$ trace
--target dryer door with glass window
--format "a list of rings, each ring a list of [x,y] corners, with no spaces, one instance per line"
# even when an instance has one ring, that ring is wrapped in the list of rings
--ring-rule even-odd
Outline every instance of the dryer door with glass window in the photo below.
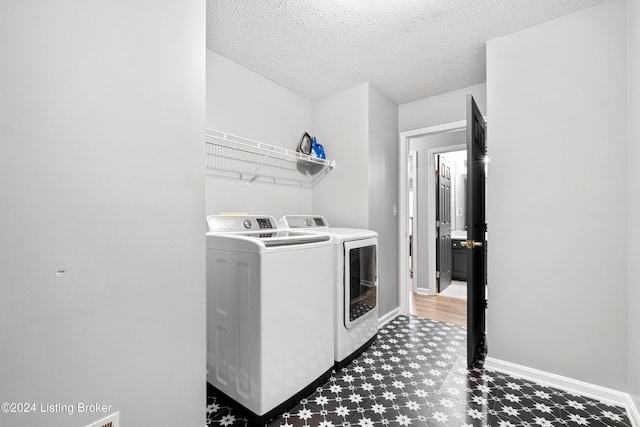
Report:
[[[345,258],[344,261],[344,291],[345,295],[344,320],[345,327],[349,329],[376,307],[377,303],[377,239],[371,238],[362,240],[348,241],[344,243]]]

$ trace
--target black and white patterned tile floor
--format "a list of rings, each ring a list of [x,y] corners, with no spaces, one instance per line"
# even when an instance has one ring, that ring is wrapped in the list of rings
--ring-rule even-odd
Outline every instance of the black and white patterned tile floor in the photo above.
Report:
[[[543,427],[572,426],[632,426],[624,408],[573,394],[485,369],[466,370],[466,330],[458,326],[415,317],[399,316],[382,328],[372,346],[350,364],[333,374],[329,380],[292,408],[271,421],[268,426],[366,427],[371,426],[537,426]],[[240,410],[210,388],[207,405],[207,426],[245,426],[250,424]]]

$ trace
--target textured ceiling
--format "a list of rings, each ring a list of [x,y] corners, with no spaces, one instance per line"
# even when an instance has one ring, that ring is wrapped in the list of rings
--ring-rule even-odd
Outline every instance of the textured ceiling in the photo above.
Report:
[[[249,69],[311,100],[316,99],[368,81],[399,104],[485,82],[485,41],[600,3],[605,0],[207,0],[207,47]]]

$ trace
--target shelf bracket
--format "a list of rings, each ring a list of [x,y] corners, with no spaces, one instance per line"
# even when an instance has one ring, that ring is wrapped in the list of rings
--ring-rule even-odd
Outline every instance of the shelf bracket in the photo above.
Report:
[[[254,181],[258,178],[259,174],[258,173],[259,169],[263,166],[266,160],[271,157],[271,153],[266,153],[268,154],[265,154],[261,162],[260,163],[253,172],[253,176],[249,179],[247,183],[246,184],[248,188],[252,183]],[[264,148],[270,150],[273,150],[272,146],[267,148]]]

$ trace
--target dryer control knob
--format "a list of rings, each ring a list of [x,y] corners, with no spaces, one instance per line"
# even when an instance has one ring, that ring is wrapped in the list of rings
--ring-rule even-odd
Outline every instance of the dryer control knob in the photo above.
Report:
[[[305,221],[306,225],[310,227],[313,225],[313,222],[311,218],[307,218]]]
[[[251,221],[249,219],[245,219],[243,223],[243,224],[246,229],[250,229],[252,226]]]

